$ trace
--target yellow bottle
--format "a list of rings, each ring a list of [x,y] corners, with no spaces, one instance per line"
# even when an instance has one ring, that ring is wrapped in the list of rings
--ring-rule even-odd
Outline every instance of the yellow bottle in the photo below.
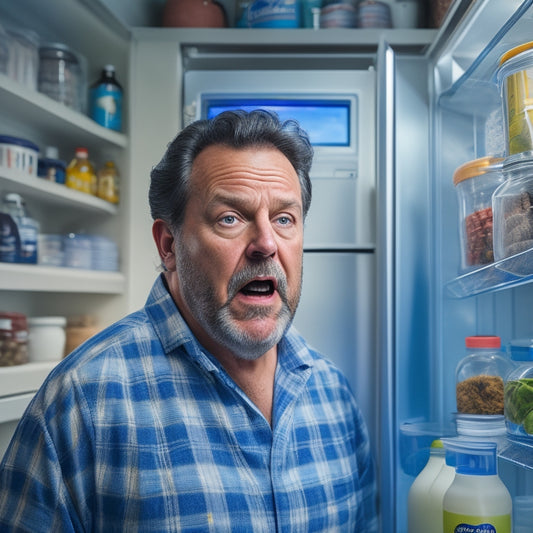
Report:
[[[67,167],[65,184],[66,186],[79,191],[90,194],[96,194],[97,190],[97,177],[93,166],[88,157],[88,149],[80,147],[76,149],[74,158]]]
[[[98,175],[98,181],[97,196],[102,199],[115,204],[118,204],[119,200],[119,173],[113,161],[107,161],[102,169],[99,170]]]

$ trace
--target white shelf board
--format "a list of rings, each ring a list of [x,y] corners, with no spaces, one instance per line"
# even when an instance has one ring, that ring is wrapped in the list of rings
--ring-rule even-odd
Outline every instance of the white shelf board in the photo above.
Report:
[[[28,393],[32,394],[36,392],[53,368],[57,365],[59,361],[48,361],[46,362],[32,362],[20,365],[0,367],[0,400],[5,400],[7,398]]]
[[[33,176],[21,171],[0,167],[0,189],[4,192],[13,192],[21,194],[25,198],[32,198],[45,203],[58,207],[97,213],[114,215],[119,211],[117,206],[95,196],[71,189],[62,184],[51,182],[44,179]]]
[[[88,117],[58,102],[11,79],[4,74],[0,74],[0,101],[2,105],[2,113],[20,119],[27,119],[37,129],[46,132],[57,140],[68,143],[74,138],[79,146],[88,145],[93,147],[105,148],[110,144],[120,148],[125,148],[129,142],[126,135],[103,127],[98,124]]]
[[[20,419],[26,408],[30,402],[34,395],[34,393],[28,393],[24,394],[5,398],[0,397],[0,423],[14,421]]]
[[[13,263],[0,263],[0,290],[58,292],[81,293],[110,294],[122,294],[125,289],[125,277],[123,273],[118,272],[77,269]]]

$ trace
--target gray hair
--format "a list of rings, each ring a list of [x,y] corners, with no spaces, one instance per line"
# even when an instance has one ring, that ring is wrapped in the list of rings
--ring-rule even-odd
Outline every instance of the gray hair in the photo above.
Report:
[[[238,110],[224,112],[209,120],[199,120],[191,124],[181,131],[168,146],[163,158],[152,170],[149,194],[149,201],[152,218],[165,220],[172,230],[178,230],[183,221],[185,210],[189,197],[189,181],[195,157],[205,148],[211,145],[223,145],[233,148],[239,148],[270,146],[279,150],[290,161],[298,176],[301,190],[304,219],[309,209],[312,195],[311,181],[309,177],[313,155],[313,150],[307,135],[295,120],[280,121],[277,115],[263,110],[256,110],[249,112]]]

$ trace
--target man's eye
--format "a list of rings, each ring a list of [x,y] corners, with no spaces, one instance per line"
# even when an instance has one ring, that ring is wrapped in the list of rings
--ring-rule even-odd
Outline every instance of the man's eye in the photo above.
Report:
[[[237,220],[235,216],[231,215],[226,215],[221,219],[221,223],[225,224],[226,225],[233,225],[236,221]]]
[[[288,225],[292,222],[290,217],[286,216],[282,216],[277,219],[279,224],[282,225]]]

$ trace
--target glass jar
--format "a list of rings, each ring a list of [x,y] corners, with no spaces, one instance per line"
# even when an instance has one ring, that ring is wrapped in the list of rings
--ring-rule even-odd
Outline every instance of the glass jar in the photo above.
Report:
[[[516,366],[508,375],[505,384],[505,416],[507,432],[510,436],[533,443],[533,339],[513,340],[509,345],[510,356]]]
[[[26,316],[24,314],[16,312],[0,312],[0,366],[11,366],[23,364],[28,362],[28,328]]]
[[[481,415],[504,415],[504,379],[511,368],[511,362],[501,351],[501,339],[497,336],[470,336],[465,339],[465,343],[467,354],[458,364],[456,370],[456,397],[458,413]]]
[[[533,247],[533,151],[516,154],[506,159],[503,165],[504,183],[495,190],[493,197],[494,223],[494,254],[497,261],[525,252]],[[505,269],[519,275],[527,275],[533,272],[533,260],[527,252],[511,261],[505,261]]]
[[[492,194],[504,180],[502,169],[503,158],[485,157],[465,163],[456,169],[453,176],[453,181],[456,189],[459,206],[459,216],[460,238],[462,255],[461,266],[463,270],[482,265],[492,263],[494,259],[493,246],[493,225]]]
[[[83,96],[85,92],[85,83],[81,63],[76,53],[65,45],[60,43],[50,43],[40,46],[39,51],[38,90],[58,102],[80,112],[84,111],[84,107]]]
[[[533,50],[533,42],[528,42],[510,49],[500,58],[500,65],[497,77],[502,99],[503,109],[506,124],[505,131],[508,156],[526,151],[533,150]]]

